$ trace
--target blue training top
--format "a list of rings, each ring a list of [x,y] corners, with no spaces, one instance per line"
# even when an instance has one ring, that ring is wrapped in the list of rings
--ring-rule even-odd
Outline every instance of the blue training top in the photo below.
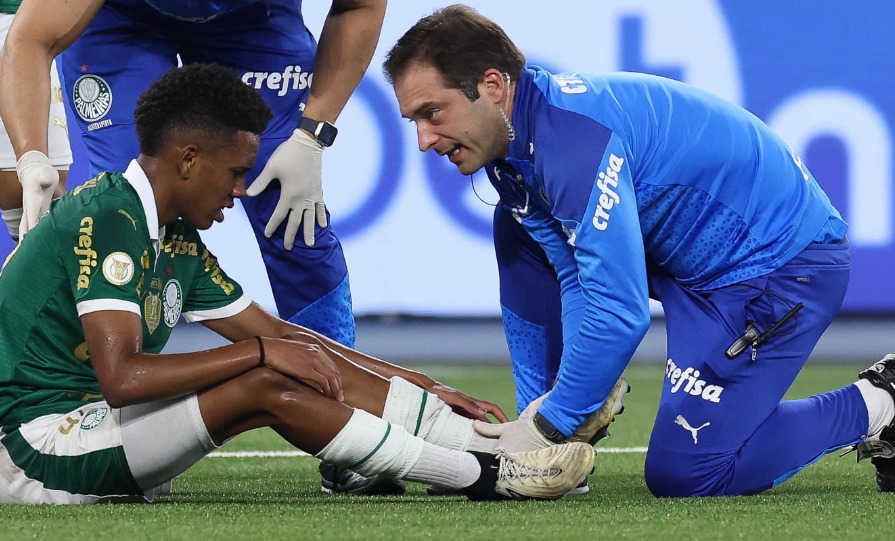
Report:
[[[160,13],[181,20],[199,22],[204,22],[220,15],[234,11],[261,0],[203,0],[199,1],[191,0],[143,0]]]
[[[722,287],[770,273],[784,265],[811,243],[843,239],[848,227],[798,156],[758,118],[734,104],[680,82],[646,74],[552,74],[534,66],[523,71],[517,86],[512,121],[516,134],[507,159],[487,164],[486,171],[501,198],[545,251],[556,270],[561,285],[564,346],[559,381],[539,411],[567,436],[601,404],[633,355],[649,324],[647,259],[692,289],[703,290]]]

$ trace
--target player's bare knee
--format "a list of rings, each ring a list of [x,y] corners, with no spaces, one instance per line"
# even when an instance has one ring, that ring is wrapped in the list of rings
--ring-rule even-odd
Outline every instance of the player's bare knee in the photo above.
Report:
[[[261,407],[271,413],[276,413],[286,408],[292,409],[312,404],[317,400],[324,398],[320,392],[313,388],[274,370],[261,368],[244,374],[247,380],[247,392],[256,399]]]

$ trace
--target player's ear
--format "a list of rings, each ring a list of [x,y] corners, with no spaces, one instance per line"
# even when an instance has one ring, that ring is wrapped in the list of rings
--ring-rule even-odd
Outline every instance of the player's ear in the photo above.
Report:
[[[197,149],[195,145],[187,145],[178,148],[178,171],[182,179],[187,179],[191,176],[195,162],[197,158]]]

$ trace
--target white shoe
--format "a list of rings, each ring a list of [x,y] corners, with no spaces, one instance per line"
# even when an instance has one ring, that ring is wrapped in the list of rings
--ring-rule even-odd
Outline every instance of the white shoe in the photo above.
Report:
[[[579,485],[592,469],[594,460],[594,449],[588,444],[581,441],[553,446],[535,451],[509,453],[499,449],[495,456],[499,461],[497,478],[494,489],[496,493],[515,499],[558,499]]]
[[[571,442],[586,442],[594,446],[600,440],[609,436],[608,427],[614,420],[616,415],[623,413],[624,407],[622,401],[624,395],[630,391],[630,386],[624,378],[620,378],[609,393],[602,407],[590,415],[575,431],[566,441]]]

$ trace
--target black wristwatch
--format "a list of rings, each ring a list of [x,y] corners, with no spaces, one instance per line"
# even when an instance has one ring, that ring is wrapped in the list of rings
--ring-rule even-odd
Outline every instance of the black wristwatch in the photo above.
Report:
[[[322,146],[328,147],[332,145],[337,135],[338,131],[336,127],[331,122],[325,121],[318,121],[304,116],[299,120],[298,128],[306,131],[312,134]]]
[[[536,427],[543,436],[552,443],[560,444],[566,440],[566,436],[555,427],[553,426],[551,422],[544,417],[539,412],[535,414],[533,421]]]

